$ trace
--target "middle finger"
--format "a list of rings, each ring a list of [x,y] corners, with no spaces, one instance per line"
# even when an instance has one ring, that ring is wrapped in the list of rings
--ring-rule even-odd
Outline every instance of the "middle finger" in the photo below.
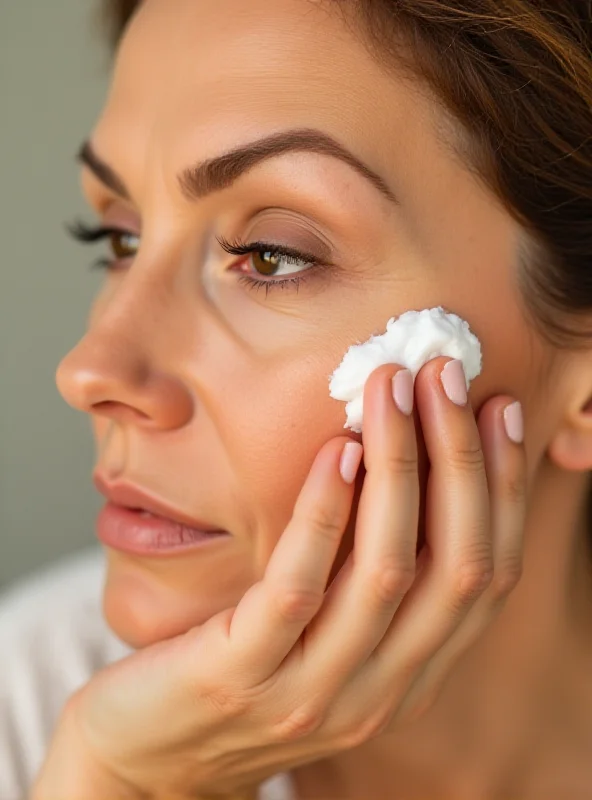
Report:
[[[367,470],[357,512],[354,549],[328,590],[321,611],[307,628],[303,674],[309,685],[322,685],[326,695],[328,683],[335,692],[369,656],[390,625],[395,610],[414,579],[419,509],[419,487],[417,441],[412,413],[413,389],[410,372],[388,363],[376,369],[368,379],[364,392],[364,461]],[[392,378],[398,374],[396,395],[407,401],[402,412],[394,402]]]
[[[441,373],[442,367],[451,363],[446,359],[438,358],[428,364],[418,376],[417,402],[431,467],[428,479],[426,509],[426,541],[425,566],[414,585],[403,600],[390,629],[374,655],[376,671],[387,681],[395,674],[398,665],[408,673],[410,664],[419,671],[454,633],[493,578],[493,546],[490,525],[490,506],[487,477],[479,430],[472,408],[462,388],[463,373],[454,366],[448,368],[449,374],[456,369],[456,385],[451,392],[452,399],[445,393]]]

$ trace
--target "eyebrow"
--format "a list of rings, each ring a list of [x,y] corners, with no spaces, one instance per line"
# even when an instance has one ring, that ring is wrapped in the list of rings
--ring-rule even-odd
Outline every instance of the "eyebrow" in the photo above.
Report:
[[[199,200],[214,192],[228,188],[242,175],[263,161],[287,152],[300,151],[314,152],[336,158],[348,164],[367,180],[385,197],[392,203],[399,205],[398,199],[383,179],[336,140],[324,132],[315,129],[303,128],[278,132],[238,147],[219,156],[201,162],[182,171],[177,177],[180,189],[184,196],[191,201]],[[113,169],[97,155],[91,143],[89,139],[82,144],[77,156],[78,160],[87,166],[101,182],[121,197],[131,200],[131,196],[123,181]]]

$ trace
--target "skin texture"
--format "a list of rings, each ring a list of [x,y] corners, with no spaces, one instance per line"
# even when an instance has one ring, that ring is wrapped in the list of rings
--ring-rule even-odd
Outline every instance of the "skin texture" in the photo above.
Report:
[[[476,412],[489,397],[503,392],[521,401],[525,415],[529,502],[523,576],[495,623],[454,669],[435,707],[401,736],[383,737],[338,757],[294,770],[301,797],[387,797],[395,784],[407,798],[544,798],[569,789],[576,800],[592,782],[587,760],[592,741],[592,690],[587,676],[592,665],[592,571],[585,545],[584,501],[592,459],[592,372],[588,353],[556,353],[533,332],[516,285],[519,226],[453,154],[441,136],[448,123],[433,99],[401,76],[381,70],[337,13],[305,0],[221,0],[214,4],[179,0],[172,15],[165,0],[146,0],[122,43],[109,96],[91,135],[94,151],[122,177],[133,200],[119,198],[84,168],[83,192],[103,222],[142,234],[139,254],[108,274],[92,309],[86,334],[58,367],[57,384],[67,403],[91,415],[97,447],[97,468],[111,480],[128,479],[190,515],[232,532],[232,538],[202,550],[164,558],[133,557],[110,551],[104,610],[116,634],[138,649],[183,632],[236,603],[262,575],[317,452],[328,439],[344,432],[344,404],[329,397],[328,378],[350,345],[384,331],[386,320],[405,311],[441,305],[466,319],[482,343],[484,371],[471,385],[470,400]],[[396,207],[348,165],[322,154],[290,153],[258,165],[230,187],[192,203],[181,194],[175,175],[183,168],[270,133],[303,126],[328,132],[383,177],[400,202]],[[254,291],[238,282],[237,264],[256,276],[249,257],[228,255],[216,243],[215,235],[302,245],[303,231],[309,248],[328,244],[334,268],[308,277],[301,286]],[[335,575],[352,547],[355,508],[334,566]],[[429,467],[420,440],[422,497]]]

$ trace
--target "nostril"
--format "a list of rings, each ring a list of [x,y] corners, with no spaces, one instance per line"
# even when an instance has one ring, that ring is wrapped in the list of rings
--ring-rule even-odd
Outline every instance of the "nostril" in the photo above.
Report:
[[[93,403],[92,408],[93,413],[110,416],[118,415],[120,417],[128,416],[131,421],[132,417],[136,422],[138,417],[144,419],[150,419],[149,415],[137,408],[115,401],[101,401],[99,402]]]

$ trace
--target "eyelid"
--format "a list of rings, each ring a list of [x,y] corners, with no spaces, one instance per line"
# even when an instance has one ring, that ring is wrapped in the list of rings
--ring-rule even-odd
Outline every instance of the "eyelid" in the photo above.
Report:
[[[236,255],[245,255],[254,252],[258,252],[268,251],[273,253],[276,252],[286,257],[290,257],[307,263],[317,265],[332,266],[331,262],[326,260],[311,252],[306,251],[298,247],[288,245],[281,242],[276,242],[260,239],[246,241],[235,237],[231,242],[221,235],[215,238],[225,252]]]
[[[250,241],[261,240],[269,243],[273,241],[284,246],[291,246],[295,249],[313,255],[315,259],[330,263],[336,256],[336,247],[324,231],[322,225],[308,214],[303,212],[297,206],[267,205],[258,207],[250,212],[250,223],[244,230],[245,238]]]
[[[101,216],[101,220],[105,227],[116,228],[119,230],[135,235],[140,236],[142,227],[138,214],[120,206],[122,204],[112,204],[109,208],[105,209]]]

